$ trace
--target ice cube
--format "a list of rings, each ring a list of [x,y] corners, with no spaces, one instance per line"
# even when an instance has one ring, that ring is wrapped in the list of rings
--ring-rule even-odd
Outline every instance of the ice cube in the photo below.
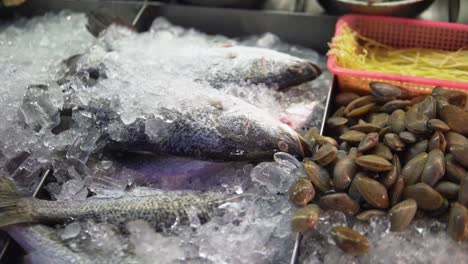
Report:
[[[103,175],[95,175],[87,178],[86,181],[88,185],[89,190],[96,194],[96,196],[111,197],[118,197],[122,196],[127,185],[127,179],[117,179],[113,178]]]
[[[88,192],[82,180],[72,179],[63,184],[62,187],[60,194],[56,195],[56,199],[60,201],[73,200],[83,200],[87,198]]]
[[[51,100],[49,94],[47,85],[30,85],[27,89],[26,93],[23,100],[19,113],[20,119],[24,121],[30,128],[37,132],[45,130],[51,129],[56,126],[60,123],[60,117],[59,110],[54,104]]]
[[[86,164],[91,153],[94,149],[97,141],[101,134],[95,129],[91,128],[85,133],[75,138],[73,143],[68,150],[66,155],[67,159],[76,160]]]
[[[135,249],[135,253],[138,259],[143,263],[154,263],[155,259],[159,263],[163,264],[181,261],[184,259],[184,248],[181,244],[182,241],[176,237],[164,236],[155,232],[153,228],[145,221],[138,220],[127,223],[127,228],[130,233],[130,239]]]
[[[298,161],[295,157],[287,153],[283,152],[279,152],[274,154],[274,160],[281,165],[292,170],[297,169],[295,168],[300,168],[302,167],[302,163]]]
[[[61,233],[59,237],[63,240],[68,240],[76,237],[80,234],[81,230],[81,226],[78,222],[75,222],[68,224]]]
[[[292,172],[290,168],[279,165],[277,162],[265,162],[259,164],[252,169],[251,174],[252,179],[257,182],[261,185],[265,186],[270,193],[286,193],[295,178],[291,174]]]

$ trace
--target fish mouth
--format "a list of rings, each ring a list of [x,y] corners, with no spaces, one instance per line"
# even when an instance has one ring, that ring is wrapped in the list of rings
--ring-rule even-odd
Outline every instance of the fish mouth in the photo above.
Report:
[[[284,127],[284,131],[288,139],[287,142],[289,142],[289,148],[286,150],[280,148],[280,151],[288,152],[289,154],[294,155],[298,158],[303,159],[303,158],[312,156],[312,148],[310,144],[299,134],[290,127],[286,125]]]
[[[284,75],[282,81],[278,82],[279,84],[278,90],[282,91],[292,86],[294,86],[310,81],[314,80],[322,74],[322,69],[317,65],[311,62],[301,62],[289,67]]]

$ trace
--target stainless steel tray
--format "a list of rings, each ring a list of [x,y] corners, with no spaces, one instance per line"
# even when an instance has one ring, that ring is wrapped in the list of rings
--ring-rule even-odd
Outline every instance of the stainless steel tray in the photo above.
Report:
[[[232,37],[239,37],[270,32],[275,34],[285,41],[290,43],[304,46],[325,53],[328,49],[328,43],[332,38],[337,18],[333,16],[268,11],[186,6],[150,2],[146,8],[142,9],[142,2],[138,2],[126,0],[115,0],[98,2],[94,0],[33,0],[15,10],[22,15],[30,16],[52,11],[58,11],[66,9],[81,12],[91,11],[112,14],[130,23],[134,21],[135,17],[140,16],[136,25],[138,30],[143,31],[149,28],[152,22],[156,17],[163,16],[173,23],[181,26],[194,28],[201,31],[212,34],[220,34]],[[296,263],[299,255],[301,235],[297,235],[295,244],[291,258],[291,263]],[[330,93],[337,89],[330,89],[326,105],[326,113],[323,120],[328,116],[330,101]],[[324,128],[324,122],[322,122],[321,133]],[[333,80],[332,88],[336,86]]]

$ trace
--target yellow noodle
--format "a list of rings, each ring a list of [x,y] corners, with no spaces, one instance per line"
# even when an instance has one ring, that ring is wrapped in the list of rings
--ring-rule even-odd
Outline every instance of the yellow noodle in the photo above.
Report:
[[[388,73],[447,80],[461,81],[468,82],[468,50],[464,48],[454,51],[448,51],[436,49],[416,48],[406,48],[398,49],[361,35],[353,30],[348,26],[344,26],[341,31],[340,35],[334,38],[331,44],[329,54],[334,54],[338,65],[342,67],[353,69]]]

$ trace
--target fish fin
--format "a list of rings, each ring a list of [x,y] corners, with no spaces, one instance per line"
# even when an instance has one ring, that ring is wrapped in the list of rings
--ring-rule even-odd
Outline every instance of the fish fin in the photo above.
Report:
[[[11,178],[5,177],[0,177],[0,227],[8,226],[14,224],[23,223],[32,221],[32,212],[31,212],[28,199],[21,197],[17,192],[14,182]]]

